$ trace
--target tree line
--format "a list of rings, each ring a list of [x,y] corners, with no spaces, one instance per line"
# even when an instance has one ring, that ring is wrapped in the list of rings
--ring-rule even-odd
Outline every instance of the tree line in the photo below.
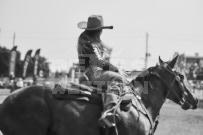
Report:
[[[0,77],[9,77],[9,69],[11,53],[11,50],[5,47],[0,46]],[[42,56],[39,56],[38,65],[38,69],[37,74],[39,74],[39,71],[43,71],[44,74],[43,77],[48,77],[50,71],[48,62],[46,58]],[[23,72],[23,68],[24,60],[21,60],[21,52],[17,50],[16,51],[16,58],[15,73],[15,77],[22,77]],[[27,69],[27,73],[26,76],[29,77],[33,77],[34,73],[34,57],[31,57],[31,59],[29,61]]]

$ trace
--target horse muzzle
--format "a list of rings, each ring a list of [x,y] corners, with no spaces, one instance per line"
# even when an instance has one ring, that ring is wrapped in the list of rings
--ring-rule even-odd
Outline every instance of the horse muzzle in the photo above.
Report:
[[[195,100],[193,103],[191,103],[188,101],[184,99],[182,103],[181,101],[181,108],[185,110],[192,109],[197,109],[198,100],[196,97]]]

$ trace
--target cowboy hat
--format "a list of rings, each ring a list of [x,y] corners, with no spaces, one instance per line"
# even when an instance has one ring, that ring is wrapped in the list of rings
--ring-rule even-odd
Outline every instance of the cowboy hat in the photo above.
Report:
[[[113,29],[113,26],[104,26],[103,24],[103,20],[102,16],[98,15],[93,15],[89,17],[87,22],[85,22],[83,21],[78,23],[78,28],[88,30],[94,30],[109,29]]]

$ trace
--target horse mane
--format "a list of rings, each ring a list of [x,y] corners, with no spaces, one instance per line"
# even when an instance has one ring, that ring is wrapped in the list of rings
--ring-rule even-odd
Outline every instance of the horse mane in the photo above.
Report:
[[[135,79],[134,78],[131,82],[133,85],[133,87],[135,83],[138,82],[143,85],[141,86],[144,86],[144,81],[147,81],[148,79],[147,80],[149,73],[148,69],[143,71],[139,74],[138,75]]]

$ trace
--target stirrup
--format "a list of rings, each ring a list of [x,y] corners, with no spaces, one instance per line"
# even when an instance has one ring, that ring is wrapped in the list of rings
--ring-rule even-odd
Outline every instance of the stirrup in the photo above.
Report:
[[[98,121],[98,124],[102,127],[106,127],[106,126],[110,128],[111,127],[115,127],[116,123],[120,120],[120,116],[119,118],[118,114],[114,114],[110,112],[108,110],[104,112],[101,117]]]

